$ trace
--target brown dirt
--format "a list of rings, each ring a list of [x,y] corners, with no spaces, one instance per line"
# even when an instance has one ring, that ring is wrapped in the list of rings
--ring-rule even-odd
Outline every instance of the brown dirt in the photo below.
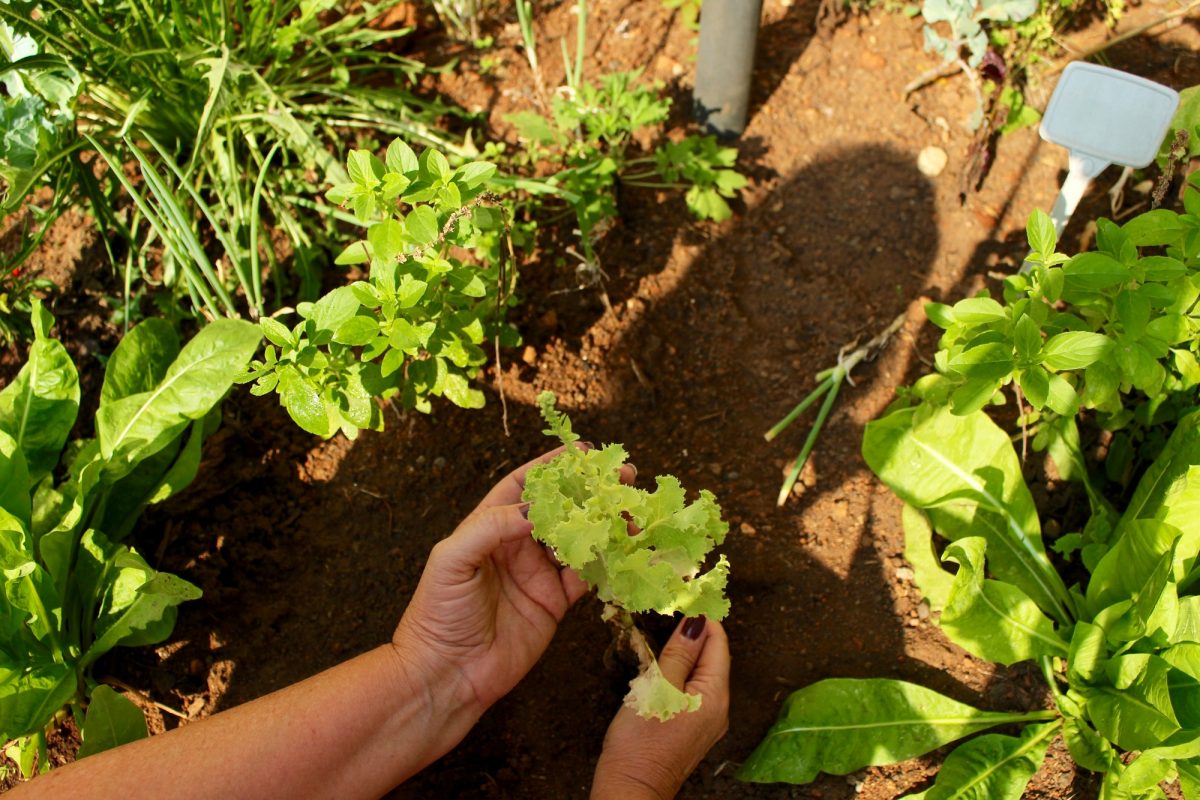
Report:
[[[934,62],[921,49],[920,22],[880,11],[852,19],[827,38],[814,37],[815,0],[766,2],[752,121],[741,144],[743,168],[755,179],[734,219],[720,225],[691,223],[678,196],[625,192],[622,221],[603,246],[608,308],[596,289],[580,290],[549,255],[525,269],[520,323],[535,357],[526,364],[513,352],[504,363],[511,436],[504,435],[497,396],[479,413],[438,405],[432,415],[389,413],[386,433],[319,443],[301,434],[274,405],[241,395],[227,406],[226,425],[208,449],[199,485],[147,517],[136,540],[161,565],[203,586],[205,598],[186,607],[171,642],[155,650],[115,652],[102,667],[188,717],[202,717],[294,682],[387,640],[419,577],[426,555],[503,473],[547,448],[532,400],[541,389],[554,389],[587,439],[624,442],[643,476],[672,472],[690,488],[714,490],[732,523],[729,633],[735,661],[730,732],[689,780],[680,797],[891,798],[928,784],[942,754],[798,787],[740,785],[731,775],[768,728],[787,692],[825,677],[903,677],[992,710],[1043,706],[1040,678],[1028,668],[998,669],[952,646],[924,611],[903,559],[897,502],[869,473],[858,454],[862,428],[931,357],[934,339],[921,325],[918,297],[954,300],[986,283],[988,271],[1010,271],[1021,257],[1023,221],[1033,207],[1050,207],[1066,155],[1027,130],[1002,139],[995,168],[980,194],[959,205],[957,176],[969,141],[961,127],[974,102],[963,78],[945,80],[902,103],[899,88]],[[610,638],[593,600],[572,609],[546,655],[526,680],[490,712],[457,749],[394,792],[396,798],[584,798],[605,729],[629,677],[606,671],[602,660]],[[673,86],[683,120],[693,39],[658,2],[593,2],[592,70],[638,67]],[[880,360],[860,368],[820,440],[801,492],[780,510],[773,500],[807,420],[770,445],[761,435],[813,386],[812,373],[833,363],[842,344],[869,337],[906,309],[909,323]],[[490,78],[445,75],[441,90],[488,113],[502,135],[502,115],[529,103],[529,79],[511,19],[495,25],[501,65]],[[1200,82],[1200,34],[1194,20],[1110,50],[1111,64],[1180,88]],[[1037,798],[1095,797],[1099,787],[1056,745],[1026,795]],[[565,3],[539,22],[549,85],[560,77],[556,38],[575,24]],[[915,169],[917,152],[934,143],[949,152],[948,170],[932,180]],[[1103,214],[1107,198],[1097,189],[1078,218]],[[177,720],[148,705],[154,727],[172,727]],[[1129,26],[1161,12],[1157,6],[1133,10]],[[1077,35],[1085,45],[1102,34],[1095,26]],[[1074,223],[1067,240],[1078,242],[1085,226]]]

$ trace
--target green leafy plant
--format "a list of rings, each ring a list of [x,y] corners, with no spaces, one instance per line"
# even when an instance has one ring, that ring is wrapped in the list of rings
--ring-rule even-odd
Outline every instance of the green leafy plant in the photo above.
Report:
[[[691,135],[677,142],[665,141],[646,155],[636,155],[634,141],[651,133],[666,120],[671,106],[660,85],[648,86],[639,82],[640,70],[605,74],[596,82],[584,81],[584,48],[586,41],[586,2],[579,0],[575,59],[570,58],[564,39],[562,56],[565,68],[565,85],[548,98],[542,81],[528,0],[519,0],[517,7],[528,60],[536,78],[538,108],[508,115],[526,145],[524,151],[507,158],[501,146],[492,145],[484,154],[501,162],[515,174],[501,177],[494,184],[518,191],[518,203],[534,219],[554,218],[554,209],[547,202],[566,203],[578,226],[582,264],[596,274],[600,268],[594,246],[618,215],[616,194],[618,186],[686,190],[686,205],[697,218],[721,221],[732,215],[727,200],[735,197],[748,181],[735,168],[737,149],[719,145],[715,137]]]
[[[220,320],[205,328],[182,348],[170,324],[153,318],[130,330],[108,360],[95,419],[96,438],[67,441],[79,411],[80,391],[76,370],[63,345],[49,336],[53,318],[35,301],[33,305],[34,338],[25,367],[0,394],[0,566],[6,579],[0,602],[0,742],[26,775],[48,769],[45,731],[69,709],[83,728],[83,756],[146,734],[145,720],[131,701],[98,685],[93,672],[98,659],[114,647],[156,644],[171,634],[178,604],[201,596],[198,588],[179,578],[153,569],[133,547],[123,543],[146,506],[163,501],[189,484],[198,471],[203,440],[219,425],[218,405],[261,341],[257,327],[245,321]]]
[[[706,556],[723,541],[728,529],[713,495],[703,490],[696,501],[687,504],[682,486],[673,476],[658,476],[654,493],[621,483],[619,471],[628,454],[619,443],[588,451],[574,446],[578,439],[567,416],[556,410],[554,393],[544,392],[537,398],[550,435],[558,438],[567,448],[547,464],[532,467],[527,474],[522,499],[530,503],[529,514],[534,538],[551,548],[560,562],[576,571],[605,603],[604,619],[613,621],[639,657],[641,669],[624,701],[642,717],[664,720],[699,707],[701,698],[681,691],[664,678],[651,650],[634,620],[633,613],[681,614],[720,620],[728,614],[729,602],[724,596],[729,565],[723,554],[711,569],[700,572]]]
[[[118,233],[129,245],[125,259],[110,248],[112,263],[124,273],[127,306],[135,283],[165,288],[210,318],[245,312],[258,317],[293,298],[312,299],[320,292],[318,247],[333,219],[315,212],[307,198],[312,175],[339,169],[329,147],[356,131],[380,132],[453,147],[436,129],[437,116],[453,110],[418,98],[407,89],[424,68],[421,64],[390,52],[385,45],[410,31],[372,28],[397,1],[373,3],[354,13],[340,0],[289,0],[273,3],[194,0],[119,0],[107,3],[7,0],[0,4],[0,49],[5,57],[4,145],[0,146],[0,175],[8,185],[0,214],[16,213],[34,189],[47,184],[55,190],[55,200],[39,221],[40,234],[67,204],[87,204],[103,233]],[[211,223],[226,264],[195,244],[208,239],[199,221]],[[289,238],[294,256],[280,261],[270,243],[273,230]],[[103,171],[84,155],[98,152],[110,169]],[[126,178],[124,164],[136,159],[138,174]],[[262,271],[271,273],[266,295],[262,287]],[[136,201],[130,210],[123,193]]]
[[[863,455],[870,468],[904,503],[905,553],[922,593],[949,637],[974,656],[1006,665],[1032,660],[1044,676],[1053,708],[1006,712],[983,711],[903,681],[833,679],[801,689],[788,700],[776,725],[741,769],[744,780],[810,782],[820,771],[837,774],[911,758],[999,724],[1027,723],[1018,737],[994,734],[969,739],[951,753],[933,785],[913,797],[1019,798],[1054,736],[1061,734],[1079,767],[1104,773],[1102,799],[1164,797],[1158,783],[1178,778],[1186,798],[1200,797],[1200,719],[1195,692],[1200,682],[1200,433],[1195,356],[1200,330],[1200,192],[1190,189],[1184,214],[1159,209],[1120,225],[1099,221],[1098,250],[1069,257],[1057,252],[1053,226],[1040,211],[1029,220],[1032,271],[1005,279],[1004,303],[981,294],[950,306],[931,304],[926,313],[945,331],[935,361],[938,373],[923,377],[864,432]],[[1055,520],[1065,532],[1052,543],[1061,560],[1053,562],[1043,541],[1043,524],[1012,441],[1032,437],[1065,480],[1082,484],[1092,511],[1083,529],[1070,531],[1071,517]],[[1081,447],[1080,422],[1111,437],[1103,475],[1096,473]],[[1002,403],[1006,388],[1018,399],[1012,436],[983,410]]]
[[[483,189],[496,170],[489,162],[468,162],[453,170],[439,150],[428,148],[419,156],[401,140],[392,142],[383,161],[367,150],[352,150],[348,162],[349,181],[335,185],[327,194],[329,201],[352,211],[354,220],[367,227],[366,237],[347,246],[335,261],[341,265],[369,265],[369,278],[331,291],[315,303],[300,303],[295,312],[300,319],[289,327],[273,317],[258,321],[268,341],[263,359],[254,361],[241,381],[254,381],[253,394],[276,393],[294,420],[306,431],[328,437],[341,430],[353,438],[360,429],[381,429],[384,421],[376,400],[398,396],[404,407],[429,412],[432,396],[441,396],[464,408],[482,408],[485,395],[471,385],[473,376],[486,361],[485,341],[515,343],[515,332],[501,326],[500,315],[511,294],[511,275],[504,273],[502,257],[483,266],[462,261],[460,254],[476,251],[492,252],[505,228],[503,211],[492,206],[497,199]]]

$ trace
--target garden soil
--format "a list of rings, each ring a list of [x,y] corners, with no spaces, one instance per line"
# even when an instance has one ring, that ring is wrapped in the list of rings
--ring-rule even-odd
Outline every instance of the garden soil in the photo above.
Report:
[[[1066,154],[1027,129],[1002,138],[982,190],[960,200],[960,175],[967,164],[973,88],[958,74],[902,97],[903,86],[936,63],[922,49],[921,20],[878,10],[818,34],[815,0],[766,0],[749,125],[740,143],[740,166],[753,181],[727,223],[694,224],[677,193],[630,189],[621,194],[622,218],[602,243],[602,282],[577,274],[572,256],[551,246],[534,253],[522,271],[517,321],[526,340],[485,375],[490,400],[483,411],[463,411],[438,402],[429,416],[387,409],[387,431],[320,442],[301,433],[275,404],[236,393],[193,488],[145,517],[135,540],[152,561],[201,585],[205,597],[182,608],[175,635],[157,649],[119,650],[101,664],[100,674],[120,677],[140,698],[157,730],[259,697],[387,641],[417,582],[428,553],[505,473],[549,448],[533,402],[539,390],[553,389],[586,440],[624,443],[645,485],[660,472],[716,494],[732,527],[723,549],[732,565],[728,630],[733,656],[731,728],[680,792],[682,798],[892,798],[927,785],[944,753],[797,787],[742,785],[732,775],[768,729],[788,692],[827,677],[890,677],[923,683],[966,703],[1003,711],[1049,704],[1033,669],[1000,669],[951,646],[923,605],[903,557],[898,502],[870,475],[859,453],[863,427],[893,400],[895,389],[926,370],[937,340],[921,314],[922,298],[953,302],[1015,269],[1023,254],[1023,222],[1033,207],[1049,208],[1066,167]],[[461,745],[392,794],[398,798],[585,798],[607,724],[619,706],[630,676],[605,657],[612,638],[593,598],[571,609],[544,658],[514,692],[491,709]],[[590,2],[588,71],[642,68],[677,98],[670,136],[686,126],[695,36],[657,1]],[[501,17],[489,26],[497,46],[481,52],[422,35],[413,54],[433,64],[459,57],[464,66],[430,86],[487,117],[496,136],[514,138],[503,115],[532,107],[534,92],[514,19]],[[762,434],[814,386],[813,374],[836,363],[842,347],[869,339],[902,313],[906,323],[879,359],[860,366],[846,387],[796,491],[780,509],[775,495],[812,415],[769,444]],[[110,341],[95,324],[102,247],[65,235],[61,249],[42,258],[48,269],[77,261],[72,298],[56,306],[73,350],[91,373]],[[1105,50],[1110,64],[1179,88],[1200,83],[1200,27],[1194,17]],[[1034,798],[1091,798],[1099,788],[1056,744],[1026,794]],[[548,86],[561,78],[557,39],[574,32],[573,4],[561,4],[538,21]],[[1107,213],[1111,169],[1086,200],[1080,219]],[[934,177],[918,170],[917,155],[927,146],[945,150],[949,166]],[[1088,49],[1108,36],[1098,20],[1067,35],[1074,50]],[[1122,30],[1162,14],[1169,6],[1151,3],[1132,9]],[[1068,252],[1092,234],[1079,221],[1068,229]],[[1131,188],[1126,206],[1146,201]]]

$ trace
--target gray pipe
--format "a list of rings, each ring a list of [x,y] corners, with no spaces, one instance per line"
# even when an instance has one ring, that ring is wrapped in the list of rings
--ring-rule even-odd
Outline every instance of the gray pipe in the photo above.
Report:
[[[739,136],[744,130],[746,125],[755,49],[761,14],[761,0],[704,0],[701,12],[699,46],[694,93],[694,111],[697,121],[707,130],[720,136]]]

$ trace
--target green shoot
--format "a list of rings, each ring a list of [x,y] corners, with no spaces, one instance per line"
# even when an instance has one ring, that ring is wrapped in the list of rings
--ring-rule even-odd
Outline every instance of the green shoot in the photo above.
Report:
[[[818,384],[803,400],[763,436],[768,442],[772,441],[820,398],[825,395],[824,401],[796,459],[784,482],[777,498],[777,506],[782,507],[786,502],[812,452],[837,399],[843,382],[850,381],[850,373],[860,362],[877,354],[902,326],[906,315],[901,314],[882,332],[864,345],[845,356],[845,347],[839,355],[838,362],[834,367],[822,370],[816,376]]]

